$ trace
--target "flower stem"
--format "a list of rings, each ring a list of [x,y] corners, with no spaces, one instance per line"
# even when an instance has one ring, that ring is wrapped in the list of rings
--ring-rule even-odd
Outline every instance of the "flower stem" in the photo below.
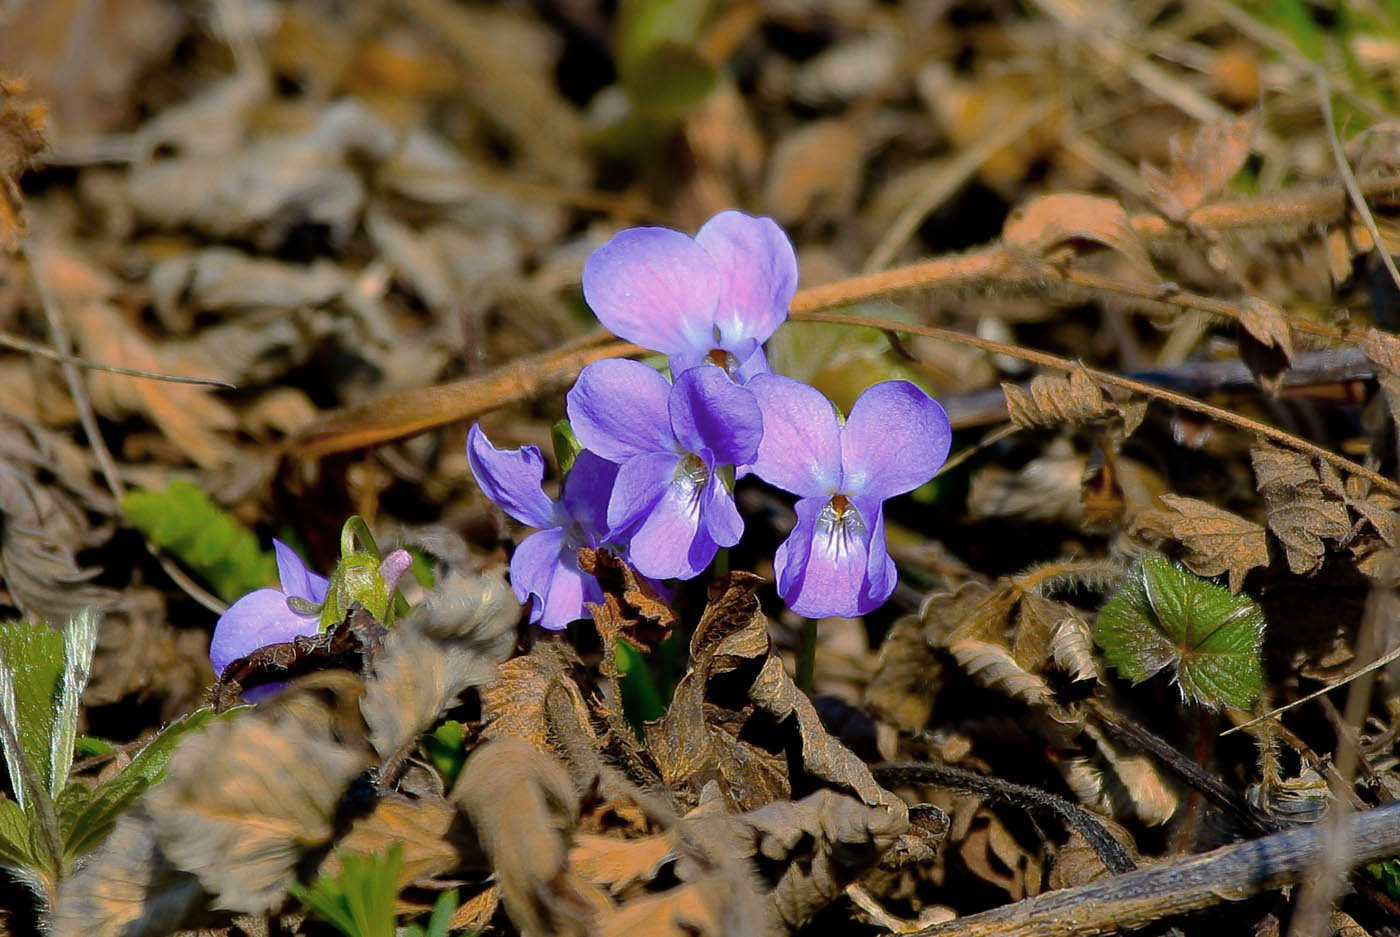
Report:
[[[817,620],[804,617],[801,631],[798,652],[796,682],[799,689],[810,697],[813,691],[816,647],[817,641]]]

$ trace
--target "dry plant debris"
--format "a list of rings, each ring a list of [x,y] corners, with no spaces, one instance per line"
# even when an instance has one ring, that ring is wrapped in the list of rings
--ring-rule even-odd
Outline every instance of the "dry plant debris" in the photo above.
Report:
[[[1068,934],[1131,931],[1400,934],[1400,633],[1393,622],[1400,521],[1400,16],[1387,0],[1108,4],[825,0],[815,3],[599,2],[16,0],[0,9],[0,933],[130,937],[564,935]],[[252,631],[211,662],[210,636],[231,622]],[[646,528],[693,495],[692,527]]]

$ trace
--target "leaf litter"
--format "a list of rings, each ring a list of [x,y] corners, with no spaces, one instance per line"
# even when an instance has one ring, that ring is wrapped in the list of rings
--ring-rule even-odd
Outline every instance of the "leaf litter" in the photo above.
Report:
[[[1383,3],[1324,20],[1315,6],[1131,9],[1091,23],[1062,3],[933,11],[915,3],[705,9],[667,1],[506,9],[419,0],[331,12],[321,3],[218,3],[205,16],[161,0],[9,5],[0,18],[0,272],[0,599],[5,605],[0,717],[10,728],[0,810],[0,929],[106,934],[327,932],[299,895],[383,899],[361,937],[409,924],[445,932],[714,935],[978,930],[1006,902],[1056,934],[1033,901],[1290,825],[1321,830],[1342,800],[1366,814],[1398,793],[1394,667],[1365,668],[1397,638],[1362,612],[1395,588],[1400,307],[1375,241],[1393,242],[1400,189],[1385,55],[1398,34]],[[584,364],[625,350],[605,343],[577,290],[583,260],[621,227],[652,223],[687,231],[731,207],[775,215],[798,247],[804,286],[769,349],[775,370],[804,377],[847,412],[866,387],[886,378],[916,382],[953,415],[955,459],[938,479],[885,507],[886,538],[902,580],[889,604],[857,621],[802,621],[774,593],[774,548],[793,527],[792,501],[741,478],[735,496],[752,535],[699,583],[652,584],[606,549],[584,549],[578,567],[602,584],[589,622],[556,636],[529,625],[506,577],[518,533],[470,480],[460,420],[471,416],[508,447],[549,442],[566,388]],[[206,655],[216,607],[277,580],[265,546],[277,535],[329,571],[338,528],[351,513],[413,557],[391,626],[355,603],[325,631],[262,647],[216,676]],[[1396,896],[1380,860],[1337,895],[1285,897],[1298,921],[1332,905],[1339,932],[1387,934]],[[1279,928],[1267,898],[1198,910],[1217,928]],[[1337,130],[1317,107],[1312,59],[1349,63],[1325,76]],[[1335,131],[1375,223],[1372,234],[1332,155]],[[104,366],[230,382],[232,388],[132,378]],[[1146,913],[1166,926],[1183,910],[1161,889]],[[64,636],[97,615],[90,654]],[[1345,373],[1324,357],[1331,349],[1357,358]]]

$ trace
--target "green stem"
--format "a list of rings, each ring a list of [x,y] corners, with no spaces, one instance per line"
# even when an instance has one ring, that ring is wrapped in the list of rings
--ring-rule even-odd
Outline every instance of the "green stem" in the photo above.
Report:
[[[817,642],[817,620],[804,617],[800,637],[798,652],[796,681],[798,688],[811,697],[813,690],[816,646]]]

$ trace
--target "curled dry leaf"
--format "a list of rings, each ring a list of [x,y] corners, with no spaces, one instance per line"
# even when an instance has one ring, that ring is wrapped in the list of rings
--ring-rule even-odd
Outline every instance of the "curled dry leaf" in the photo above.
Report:
[[[902,808],[902,803],[876,783],[862,760],[825,731],[812,703],[785,672],[781,660],[773,651],[767,623],[756,594],[762,580],[752,574],[732,572],[705,612],[690,642],[691,670],[681,679],[664,719],[647,726],[648,746],[667,784],[682,798],[697,803],[703,786],[714,780],[735,809],[746,810],[791,797],[794,777],[854,794],[867,804]]]
[[[138,810],[120,817],[112,834],[77,873],[62,882],[51,922],[54,937],[152,937],[176,931],[208,898],[197,877],[173,867],[159,850],[152,822]]]
[[[1082,366],[1076,366],[1067,377],[1039,375],[1032,379],[1027,389],[1011,383],[1001,385],[1006,398],[1008,411],[1012,421],[1022,428],[1040,428],[1105,419],[1114,412],[1111,403],[1096,382]]]
[[[1263,346],[1274,349],[1283,356],[1285,364],[1292,362],[1294,351],[1290,326],[1283,310],[1275,304],[1256,296],[1249,296],[1240,305],[1241,315],[1239,321],[1242,327]]]
[[[1296,574],[1310,574],[1320,567],[1327,551],[1325,540],[1334,540],[1345,536],[1353,529],[1346,505],[1341,499],[1341,485],[1331,482],[1324,487],[1324,478],[1308,456],[1262,442],[1250,449],[1257,484],[1266,504],[1268,527],[1284,546],[1290,570]]]
[[[866,685],[864,703],[874,715],[906,732],[918,732],[926,726],[932,714],[934,699],[942,686],[942,666],[933,645],[927,640],[920,617],[907,614],[898,619],[887,634],[879,649],[874,675]]]
[[[1184,223],[1194,209],[1214,199],[1240,170],[1248,157],[1258,123],[1257,113],[1233,120],[1220,119],[1202,125],[1187,142],[1184,134],[1174,135],[1170,141],[1170,160],[1166,172],[1144,163],[1140,168],[1149,199],[1168,219]]]
[[[274,719],[259,713],[229,721],[219,720],[182,744],[171,759],[168,778],[147,796],[159,848],[177,868],[193,873],[213,896],[212,907],[250,913],[266,913],[282,902],[287,878],[305,852],[330,840],[334,810],[347,786],[368,764],[364,753],[338,742],[323,726],[306,723],[287,715]]]
[[[463,853],[449,838],[457,815],[451,804],[440,796],[407,797],[400,794],[388,794],[378,799],[369,815],[357,819],[347,834],[336,842],[335,849],[320,870],[320,874],[335,875],[340,866],[340,855],[350,853],[371,856],[384,854],[396,844],[404,851],[399,879],[401,887],[411,882],[452,871],[462,865]]]
[[[45,134],[46,110],[44,103],[28,98],[26,82],[0,76],[0,247],[12,252],[18,249],[21,239],[27,231],[23,211],[23,200],[18,180],[34,159],[48,145]]]
[[[420,614],[413,614],[389,631],[373,660],[360,707],[368,727],[370,743],[386,764],[399,758],[468,687],[485,684],[496,676],[496,666],[514,646],[514,627],[520,609],[498,578],[479,578],[474,591],[459,589],[453,595],[455,614],[448,614],[441,602]],[[431,626],[437,633],[437,638],[426,633]]]
[[[1061,193],[1040,196],[1012,212],[1002,230],[1003,241],[1009,246],[1022,249],[1040,258],[1067,243],[1075,241],[1090,241],[1112,249],[1127,259],[1137,272],[1147,277],[1153,276],[1153,268],[1145,247],[1123,206],[1114,199],[1077,193]]]
[[[1202,501],[1173,494],[1163,494],[1159,498],[1165,509],[1144,512],[1136,518],[1133,531],[1137,536],[1147,532],[1170,538],[1182,544],[1187,551],[1184,561],[1196,574],[1212,577],[1228,573],[1231,592],[1239,592],[1250,569],[1268,565],[1269,560],[1266,530],[1263,526]]]
[[[513,923],[527,936],[587,934],[600,909],[599,898],[570,870],[568,844],[579,819],[579,804],[569,774],[557,759],[516,738],[497,738],[478,747],[467,760],[450,796],[469,821],[491,863],[505,908]]]
[[[640,646],[651,647],[665,639],[678,620],[670,605],[659,596],[652,587],[640,579],[633,568],[611,552],[583,548],[579,553],[580,569],[598,578],[604,594],[604,602],[599,606],[593,606],[594,616],[601,630],[608,628],[610,632],[605,639],[621,636]]]
[[[552,690],[559,688],[586,714],[586,706],[573,676],[582,663],[570,645],[554,641],[540,641],[528,654],[513,658],[500,667],[496,679],[481,689],[483,720],[485,724],[482,734],[485,739],[512,738],[526,742],[541,750],[550,750],[547,704]]]

